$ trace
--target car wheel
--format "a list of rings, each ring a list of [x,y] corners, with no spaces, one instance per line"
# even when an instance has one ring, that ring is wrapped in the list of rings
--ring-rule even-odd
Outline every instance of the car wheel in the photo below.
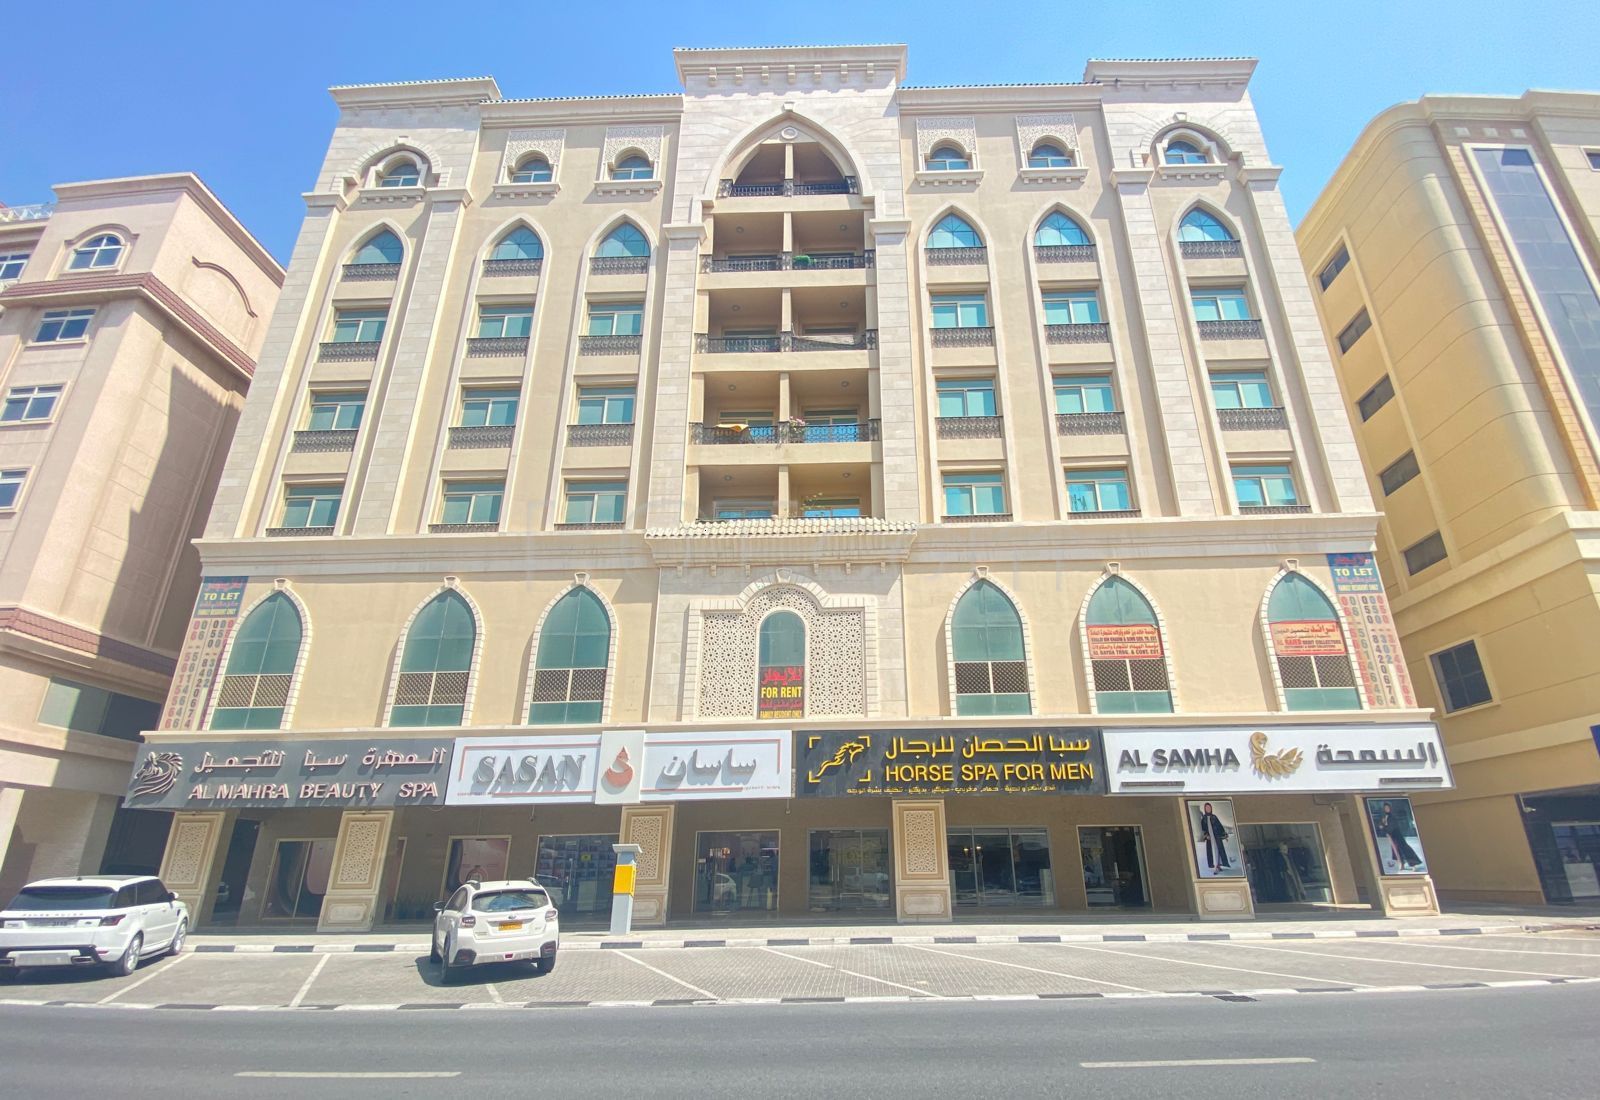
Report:
[[[180,954],[186,941],[187,931],[187,923],[184,919],[180,921],[172,940],[167,949],[167,954],[175,957]]]
[[[437,963],[441,961],[442,956],[440,950],[436,931],[430,935],[430,946],[429,961]]]
[[[140,956],[143,944],[142,934],[134,934],[122,956],[110,964],[112,973],[117,976],[128,976],[134,973],[141,961]]]
[[[441,983],[445,985],[453,985],[459,977],[461,968],[453,965],[454,945],[450,940],[446,939],[440,961],[440,975]]]

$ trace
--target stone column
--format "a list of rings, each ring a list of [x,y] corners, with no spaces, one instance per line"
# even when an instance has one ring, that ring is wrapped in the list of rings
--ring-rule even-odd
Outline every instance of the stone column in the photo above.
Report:
[[[696,290],[705,231],[703,224],[666,225],[665,284],[660,322],[655,384],[655,412],[650,443],[651,468],[646,506],[647,527],[675,527],[694,519],[685,509],[686,448],[696,324],[699,304]]]
[[[880,401],[881,471],[875,471],[874,490],[880,493],[879,506],[882,517],[890,521],[919,522],[922,518],[919,470],[916,443],[916,404],[912,342],[914,333],[908,236],[911,223],[907,219],[875,217],[869,224],[875,255],[875,287],[878,347],[876,353]]]
[[[1185,866],[1193,914],[1201,920],[1250,920],[1255,918],[1252,894],[1247,876],[1243,874],[1236,878],[1206,879],[1199,877],[1195,855],[1199,839],[1193,832],[1185,799],[1174,799],[1179,836],[1183,837]],[[1242,846],[1239,852],[1241,873],[1243,869]],[[1214,803],[1229,799],[1213,799]]]
[[[952,919],[952,904],[943,800],[895,800],[892,807],[894,868],[897,917],[901,922],[946,922]]]
[[[6,881],[5,871],[7,858],[10,846],[16,834],[16,825],[25,791],[22,787],[4,786],[0,788],[0,891],[8,900],[11,892],[25,884],[20,880],[14,883]]]
[[[1371,819],[1361,796],[1351,795],[1353,806],[1371,883],[1376,885],[1372,898],[1373,909],[1385,916],[1438,916],[1440,911],[1436,890],[1430,874],[1414,875],[1385,875],[1378,856],[1377,839],[1373,831]]]
[[[666,922],[668,907],[668,891],[675,810],[675,805],[653,804],[623,807],[619,842],[639,845],[633,922],[636,927],[659,926]]]
[[[209,918],[222,868],[219,854],[232,830],[236,814],[230,811],[175,813],[160,871],[161,880],[189,909],[191,930],[200,928]]]
[[[342,814],[327,888],[318,920],[318,931],[370,931],[378,915],[379,897],[394,815],[393,810],[350,810]]]

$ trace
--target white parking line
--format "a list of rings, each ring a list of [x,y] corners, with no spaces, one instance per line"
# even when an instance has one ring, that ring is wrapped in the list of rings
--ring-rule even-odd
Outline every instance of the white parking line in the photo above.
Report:
[[[832,970],[854,977],[908,991],[929,999],[946,999],[944,996],[922,988],[910,986],[814,960],[808,959],[770,948],[761,948],[772,954]]]
[[[1307,1057],[1268,1057],[1264,1058],[1241,1058],[1094,1062],[1083,1062],[1079,1065],[1087,1069],[1121,1069],[1187,1067],[1220,1067],[1307,1064],[1315,1064],[1315,1059]]]
[[[461,1071],[371,1071],[367,1072],[347,1071],[238,1071],[233,1076],[240,1078],[338,1079],[430,1079],[459,1077]]]
[[[1147,988],[1108,981],[1065,972],[1050,970],[955,952],[917,945],[907,944],[910,948],[936,954],[1042,974],[1061,977],[1143,993],[1158,992]]]
[[[487,992],[490,999],[494,1004],[503,1004],[504,1002],[501,994],[494,983],[486,983],[484,987]]]
[[[290,1007],[299,1007],[316,979],[331,958],[331,955],[322,955],[309,975],[300,987],[290,1002]]]
[[[792,960],[827,969],[837,969],[829,964],[818,961],[805,958],[767,947],[763,947],[761,950]]]
[[[193,955],[182,954],[168,958],[166,966],[156,965],[148,974],[100,1000],[98,1004],[109,1004],[117,998],[141,986],[155,977],[168,971]]]
[[[1354,985],[1365,988],[1362,983],[1355,983],[1342,979],[1334,979],[1281,972],[1230,966],[1185,959],[1175,959],[1128,950],[1096,947],[1080,944],[1063,944],[1059,946],[1120,956],[1131,956],[1161,962],[1269,976],[1281,977],[1335,985]]]
[[[1531,950],[1507,947],[1480,947],[1467,944],[1447,941],[1432,941],[1424,942],[1397,941],[1408,947],[1424,947],[1444,949],[1448,951],[1468,951],[1504,954],[1540,955],[1573,958],[1584,958],[1600,961],[1600,954],[1585,952],[1551,951]]]
[[[1556,972],[1537,972],[1488,967],[1470,967],[1447,964],[1415,962],[1406,960],[1365,956],[1352,956],[1321,951],[1280,948],[1255,944],[1235,943],[1231,941],[1203,941],[1225,947],[1246,950],[1272,951],[1278,953],[1297,955],[1308,955],[1360,962],[1381,966],[1386,965],[1397,965],[1460,970],[1481,973],[1504,973],[1532,977],[1576,977]]]
[[[614,953],[663,977],[706,998],[714,1000],[718,999],[715,994],[680,979],[624,951],[614,951]]]

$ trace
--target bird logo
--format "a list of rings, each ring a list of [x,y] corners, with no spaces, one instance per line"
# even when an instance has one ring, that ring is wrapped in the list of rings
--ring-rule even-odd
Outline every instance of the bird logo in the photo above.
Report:
[[[1249,745],[1252,768],[1257,774],[1269,779],[1286,777],[1293,774],[1303,763],[1303,755],[1297,747],[1273,753],[1267,753],[1268,739],[1263,731],[1255,731],[1249,739]]]
[[[156,797],[164,795],[174,787],[181,771],[183,762],[179,752],[149,752],[143,763],[135,773],[130,792],[131,797],[151,796]]]

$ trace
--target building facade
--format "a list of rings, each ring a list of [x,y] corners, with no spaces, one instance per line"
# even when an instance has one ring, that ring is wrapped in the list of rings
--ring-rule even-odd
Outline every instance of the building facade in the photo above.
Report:
[[[1377,551],[1408,661],[1417,674],[1420,701],[1438,710],[1458,785],[1418,801],[1440,889],[1463,900],[1560,901],[1600,899],[1600,646],[1600,539],[1600,454],[1595,437],[1600,408],[1600,96],[1531,91],[1517,98],[1432,96],[1391,108],[1369,124],[1298,231],[1301,254],[1319,287],[1315,296],[1363,457],[1384,512]]]
[[[538,873],[573,918],[604,917],[615,841],[641,845],[635,916],[643,922],[841,912],[936,921],[969,910],[1132,908],[1239,917],[1266,903],[1434,905],[1420,858],[1384,874],[1362,794],[1391,793],[1388,829],[1407,832],[1404,791],[1449,783],[1426,714],[1412,703],[1370,556],[1377,521],[1247,88],[1252,61],[1091,62],[1081,84],[958,88],[905,87],[905,49],[893,46],[678,51],[678,94],[555,100],[505,100],[491,79],[334,88],[340,112],[201,548],[208,584],[190,632],[195,655],[133,779],[133,804],[177,810],[165,875],[213,920],[317,919],[327,928],[423,917],[466,876]]]
[[[54,205],[0,208],[0,588],[0,680],[6,704],[0,716],[0,897],[43,875],[95,873],[104,865],[155,865],[164,845],[164,815],[116,816],[140,737],[158,718],[199,582],[200,562],[189,541],[200,534],[284,272],[197,177],[181,174],[58,185]]]

